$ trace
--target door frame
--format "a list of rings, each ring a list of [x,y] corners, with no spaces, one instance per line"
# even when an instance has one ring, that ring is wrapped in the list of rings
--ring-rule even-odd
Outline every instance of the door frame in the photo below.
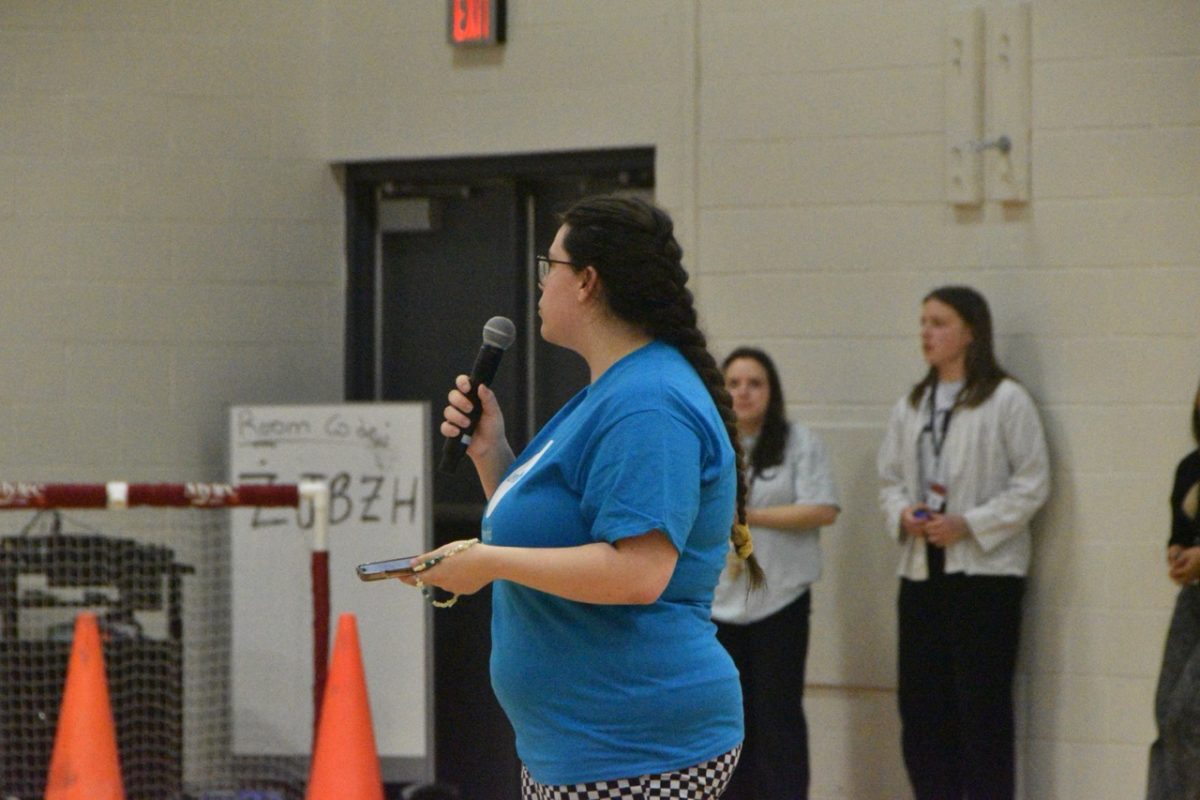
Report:
[[[596,150],[579,150],[507,155],[345,162],[337,165],[343,174],[345,197],[345,242],[347,263],[344,356],[344,399],[349,402],[379,400],[381,373],[378,363],[378,328],[377,299],[380,252],[377,212],[379,201],[385,188],[418,194],[425,190],[452,185],[465,185],[499,179],[542,179],[583,174],[628,174],[632,185],[654,184],[654,147],[631,147]]]

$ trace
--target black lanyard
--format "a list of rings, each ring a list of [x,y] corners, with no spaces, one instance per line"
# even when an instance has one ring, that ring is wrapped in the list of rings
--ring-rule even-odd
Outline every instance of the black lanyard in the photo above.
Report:
[[[957,405],[957,395],[951,407],[945,414],[940,439],[937,433],[936,419],[937,409],[937,394],[938,382],[935,378],[931,386],[929,397],[930,415],[929,430],[931,443],[935,458],[940,460],[940,456],[945,443],[953,412]]]

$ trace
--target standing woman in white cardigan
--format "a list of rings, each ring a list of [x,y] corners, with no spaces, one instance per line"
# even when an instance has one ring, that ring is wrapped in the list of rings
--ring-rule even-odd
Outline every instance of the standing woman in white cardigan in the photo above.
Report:
[[[985,298],[967,286],[943,286],[923,299],[920,322],[922,351],[929,370],[894,406],[878,456],[880,499],[890,537],[900,545],[898,676],[903,758],[917,800],[1011,800],[1014,796],[1015,754],[1012,691],[1025,580],[1031,555],[1029,521],[1049,496],[1049,464],[1042,426],[1029,393],[1000,367],[994,355],[991,316]]]

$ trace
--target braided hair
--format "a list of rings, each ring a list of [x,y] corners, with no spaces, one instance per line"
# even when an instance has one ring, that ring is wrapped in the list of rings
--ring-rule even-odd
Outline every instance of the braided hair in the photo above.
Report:
[[[706,336],[698,329],[693,294],[687,287],[688,274],[682,264],[682,249],[673,235],[673,221],[663,210],[637,197],[606,195],[583,198],[561,215],[560,222],[568,227],[562,243],[575,264],[592,266],[600,277],[603,297],[611,314],[677,349],[693,367],[705,385],[721,417],[736,456],[736,514],[730,537],[739,556],[747,562],[751,585],[761,585],[764,573],[752,553],[745,512],[747,491],[744,464],[731,398],[725,388],[723,374],[707,347]]]

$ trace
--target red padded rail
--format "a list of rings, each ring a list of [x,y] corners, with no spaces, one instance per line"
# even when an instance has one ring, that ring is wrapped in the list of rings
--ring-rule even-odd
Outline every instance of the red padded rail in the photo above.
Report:
[[[264,507],[296,507],[300,499],[299,487],[294,484],[236,484],[201,482],[177,483],[110,483],[102,484],[18,482],[0,481],[0,510],[51,508],[115,508],[139,506],[158,507],[193,507],[212,508],[245,506]]]

